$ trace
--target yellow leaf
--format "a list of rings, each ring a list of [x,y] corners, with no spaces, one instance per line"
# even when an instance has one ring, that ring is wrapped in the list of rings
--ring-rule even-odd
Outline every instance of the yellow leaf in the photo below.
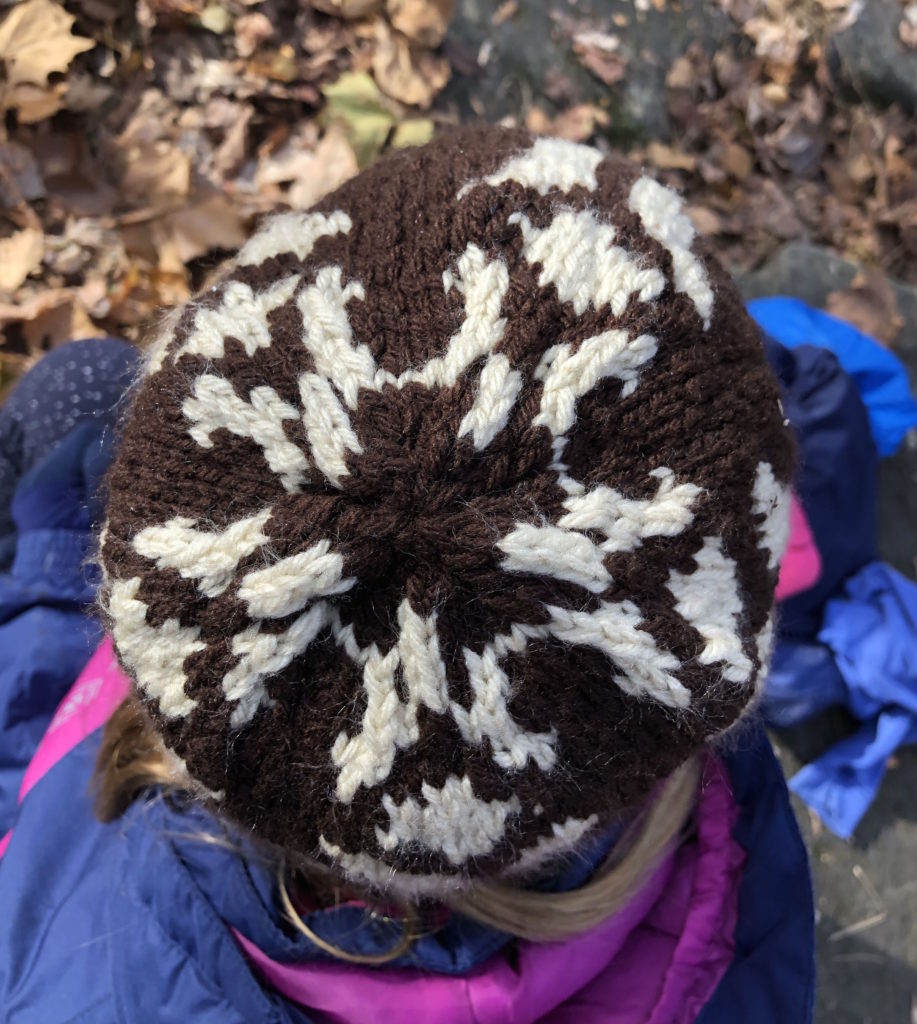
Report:
[[[347,72],[322,89],[327,105],[322,117],[327,124],[341,123],[361,168],[371,163],[384,145],[396,119],[384,103],[379,90],[372,78],[364,72]]]
[[[44,233],[34,228],[26,228],[7,238],[0,240],[0,291],[13,292],[24,282],[30,273],[40,265],[43,254]]]
[[[53,0],[26,0],[13,8],[0,25],[0,59],[5,63],[8,86],[12,88],[23,83],[45,86],[50,73],[65,72],[76,54],[92,49],[96,45],[93,40],[71,35],[70,29],[75,19]]]
[[[393,136],[391,144],[393,148],[401,148],[424,145],[432,138],[434,131],[434,122],[429,119],[413,119],[400,123],[397,127]]]

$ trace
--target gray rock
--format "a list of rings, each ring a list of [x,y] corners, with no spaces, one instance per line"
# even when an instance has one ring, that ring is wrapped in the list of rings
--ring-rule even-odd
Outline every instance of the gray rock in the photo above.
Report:
[[[720,6],[710,0],[684,0],[660,10],[637,11],[631,0],[585,0],[574,7],[557,0],[520,0],[517,13],[497,28],[491,23],[496,4],[489,0],[459,0],[446,47],[456,72],[437,105],[455,105],[465,118],[470,112],[492,121],[527,110],[533,101],[550,112],[561,95],[561,107],[573,101],[591,101],[607,106],[611,119],[607,137],[618,144],[638,138],[668,138],[670,130],[665,99],[665,77],[671,62],[696,40],[712,53],[734,29]],[[553,10],[570,19],[593,20],[620,39],[620,51],[628,60],[628,71],[623,81],[610,88],[585,70],[553,17]],[[611,19],[616,14],[628,17],[627,25],[615,26]]]
[[[899,0],[863,0],[862,8],[854,24],[832,38],[829,53],[832,71],[839,82],[857,96],[863,96],[881,105],[899,103],[908,112],[917,112],[917,52],[906,47],[899,38],[898,29],[904,8]]]

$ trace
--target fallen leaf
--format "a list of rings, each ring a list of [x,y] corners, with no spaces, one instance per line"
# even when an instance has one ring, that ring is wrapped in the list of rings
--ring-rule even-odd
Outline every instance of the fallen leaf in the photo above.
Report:
[[[494,27],[498,27],[515,16],[518,12],[519,7],[518,0],[504,0],[497,8],[491,18],[491,23]]]
[[[905,321],[899,311],[895,293],[885,274],[873,267],[858,273],[847,288],[832,292],[827,297],[826,308],[829,313],[856,326],[865,333],[887,345],[892,345]]]
[[[65,72],[76,55],[91,49],[96,45],[93,40],[72,35],[70,31],[75,19],[53,0],[26,0],[13,8],[0,25],[0,58],[5,64],[8,87],[14,88],[23,83],[45,86],[49,75],[56,72]]]
[[[385,8],[392,27],[417,44],[432,49],[440,45],[444,38],[453,14],[453,0],[386,0]]]
[[[673,61],[665,80],[666,86],[671,89],[690,89],[695,84],[697,77],[691,61],[686,56],[680,56]]]
[[[690,171],[694,170],[697,164],[697,158],[676,147],[657,141],[651,141],[646,148],[646,157],[651,164],[660,169],[678,169]]]
[[[751,173],[754,165],[752,154],[743,146],[735,142],[731,142],[726,145],[721,162],[724,170],[739,181],[745,181]]]
[[[261,12],[253,12],[240,17],[235,21],[234,28],[236,43],[236,49],[239,55],[245,58],[250,57],[261,44],[272,36],[274,27],[269,18]]]
[[[394,99],[406,104],[423,108],[429,107],[435,97],[448,81],[451,73],[448,61],[411,46],[407,37],[390,29],[381,21],[376,24],[375,48],[372,61],[373,74],[380,89]]]
[[[322,12],[349,20],[353,20],[371,16],[381,9],[382,0],[309,0],[311,6]]]
[[[353,150],[344,135],[332,128],[316,149],[314,171],[295,180],[290,187],[287,199],[291,206],[298,209],[308,209],[327,194],[333,191],[358,172],[357,160]]]
[[[723,232],[723,220],[717,213],[709,208],[692,204],[686,206],[686,210],[698,232],[704,235],[714,236]]]
[[[396,122],[396,118],[385,104],[377,85],[367,73],[347,72],[321,90],[327,103],[322,115],[324,123],[341,125],[361,167],[367,166],[381,150]]]
[[[216,4],[209,4],[201,13],[198,19],[202,27],[217,35],[222,35],[230,31],[233,26],[233,17],[226,9]]]
[[[917,3],[910,3],[905,8],[903,17],[899,25],[898,32],[901,42],[907,47],[911,49],[917,49]]]
[[[67,89],[66,83],[58,82],[51,86],[45,87],[24,82],[7,89],[2,95],[3,107],[17,110],[17,119],[24,124],[32,124],[49,118],[62,109]]]
[[[236,204],[227,196],[218,193],[201,200],[164,219],[163,223],[180,262],[187,263],[214,250],[236,250],[244,243],[248,235],[245,222]]]
[[[391,141],[391,146],[396,149],[424,145],[433,137],[435,126],[431,119],[423,118],[405,120],[397,125]]]
[[[29,274],[40,266],[44,248],[43,244],[44,236],[42,231],[32,228],[26,228],[11,236],[0,240],[0,291],[12,293],[25,281]]]
[[[606,85],[613,86],[625,77],[627,70],[627,59],[619,52],[620,40],[617,36],[597,31],[584,31],[576,33],[573,37],[573,49],[583,66]]]
[[[99,336],[99,331],[90,318],[83,303],[78,289],[54,289],[45,291],[27,302],[14,304],[0,304],[0,329],[11,323],[19,325],[29,352],[35,356],[68,340]]]
[[[191,181],[191,162],[189,156],[171,142],[162,140],[151,145],[131,147],[124,154],[126,170],[120,182],[120,191],[125,200],[132,203],[143,201],[146,205],[156,206],[164,203],[169,204],[188,195]]]
[[[609,125],[610,119],[608,113],[594,104],[582,103],[566,109],[553,118],[549,118],[539,107],[531,107],[526,118],[526,127],[535,134],[547,135],[575,142],[586,142],[595,132],[597,127]]]

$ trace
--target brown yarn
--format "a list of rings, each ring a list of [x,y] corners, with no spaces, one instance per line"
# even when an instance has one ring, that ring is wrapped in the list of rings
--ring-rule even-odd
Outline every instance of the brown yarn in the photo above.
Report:
[[[763,667],[757,641],[769,619],[776,576],[751,499],[758,469],[765,462],[781,486],[789,483],[794,457],[759,337],[734,287],[700,240],[694,243],[715,295],[709,329],[676,279],[674,260],[627,202],[639,172],[613,157],[597,164],[595,185],[545,191],[513,180],[490,185],[483,180],[533,142],[525,133],[473,128],[395,155],[360,175],[318,206],[319,213],[347,212],[352,228],[320,238],[305,259],[286,249],[248,266],[237,262],[178,315],[164,363],[139,389],[110,480],[109,520],[101,556],[112,586],[136,579],[144,626],[166,636],[191,630],[200,646],[179,664],[191,713],[170,717],[151,693],[139,688],[164,738],[202,785],[225,794],[224,812],[270,842],[316,856],[320,837],[349,854],[366,853],[401,872],[495,875],[570,819],[606,821],[641,798],[744,710]],[[382,782],[358,786],[348,801],[335,795],[341,770],[330,756],[337,738],[359,735],[366,711],[365,666],[347,654],[342,632],[325,624],[302,652],[265,679],[266,697],[250,722],[236,729],[223,683],[240,664],[238,638],[256,625],[262,636],[281,636],[299,620],[307,606],[276,616],[252,616],[239,590],[243,578],[325,542],[342,560],[341,579],[356,582],[326,600],[359,649],[388,654],[399,637],[398,610],[404,600],[421,620],[433,617],[449,698],[467,712],[475,700],[465,651],[476,656],[519,623],[537,631],[551,623],[551,607],[581,615],[611,603],[638,609],[640,630],[678,663],[672,674],[691,695],[685,710],[629,694],[616,679],[622,672],[597,645],[569,642],[550,630],[499,661],[510,683],[509,713],[522,731],[556,735],[556,763],[546,772],[532,759],[510,770],[499,764],[491,738],[469,743],[454,715],[419,706],[416,741],[398,747]],[[298,300],[324,268],[340,268],[340,286],[361,285],[365,295],[345,302],[353,343],[365,346],[377,371],[398,375],[440,356],[465,319],[465,296],[442,282],[470,243],[507,268],[510,282],[499,311],[506,323],[498,348],[523,380],[505,424],[483,450],[459,431],[476,398],[485,360],[478,359],[450,385],[361,388],[354,409],[336,392],[362,451],[344,448],[339,481],[315,471],[315,446],[298,416],[282,420],[282,435],[312,462],[309,480],[292,490],[266,465],[264,448],[251,437],[215,428],[206,448],[191,436],[187,404],[204,374],[221,378],[246,402],[268,385],[288,407],[301,411],[300,378],[323,373],[302,341],[304,326]],[[569,497],[555,463],[551,431],[535,422],[545,390],[536,370],[554,345],[576,352],[587,340],[614,330],[657,338],[657,353],[639,368],[639,385],[631,393],[612,375],[579,397],[561,459],[571,477],[588,488],[613,487],[633,503],[654,497],[660,466],[700,489],[687,527],[604,556],[608,585],[600,592],[547,572],[507,570],[499,543],[519,524],[556,525]],[[547,228],[560,211],[597,211],[615,230],[615,242],[643,267],[662,269],[666,286],[652,302],[632,297],[617,315],[608,305],[577,311],[524,255],[520,213],[537,229]],[[424,790],[443,791],[455,780],[467,778],[477,801],[518,805],[492,848],[461,863],[420,841],[379,847],[392,822],[384,804],[429,806]],[[743,685],[726,680],[723,664],[704,660],[705,637],[678,609],[671,574],[691,575],[710,536],[734,566],[742,612],[735,625],[752,672]],[[208,597],[197,577],[138,552],[137,535],[180,516],[201,530],[220,531],[271,506],[266,543],[241,556],[225,589]],[[224,335],[222,356],[182,353],[203,311],[218,309],[231,288],[247,284],[257,295],[293,274],[301,277],[290,297],[264,317],[271,344],[252,348],[248,323]],[[119,641],[119,617],[111,611],[116,645],[127,673],[138,674]],[[406,681],[398,677],[398,698],[407,701]]]

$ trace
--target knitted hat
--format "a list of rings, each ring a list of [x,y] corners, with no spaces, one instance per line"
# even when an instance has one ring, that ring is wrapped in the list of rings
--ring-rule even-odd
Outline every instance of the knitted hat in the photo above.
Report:
[[[696,235],[678,196],[629,165],[587,146],[476,127],[397,153],[356,177],[309,212],[278,215],[252,237],[209,288],[174,314],[138,388],[110,480],[109,517],[102,544],[106,605],[118,657],[170,748],[228,816],[264,839],[335,864],[352,878],[417,891],[544,866],[619,814],[742,713],[766,667],[777,566],[785,543],[793,448],[758,333],[731,282]]]

